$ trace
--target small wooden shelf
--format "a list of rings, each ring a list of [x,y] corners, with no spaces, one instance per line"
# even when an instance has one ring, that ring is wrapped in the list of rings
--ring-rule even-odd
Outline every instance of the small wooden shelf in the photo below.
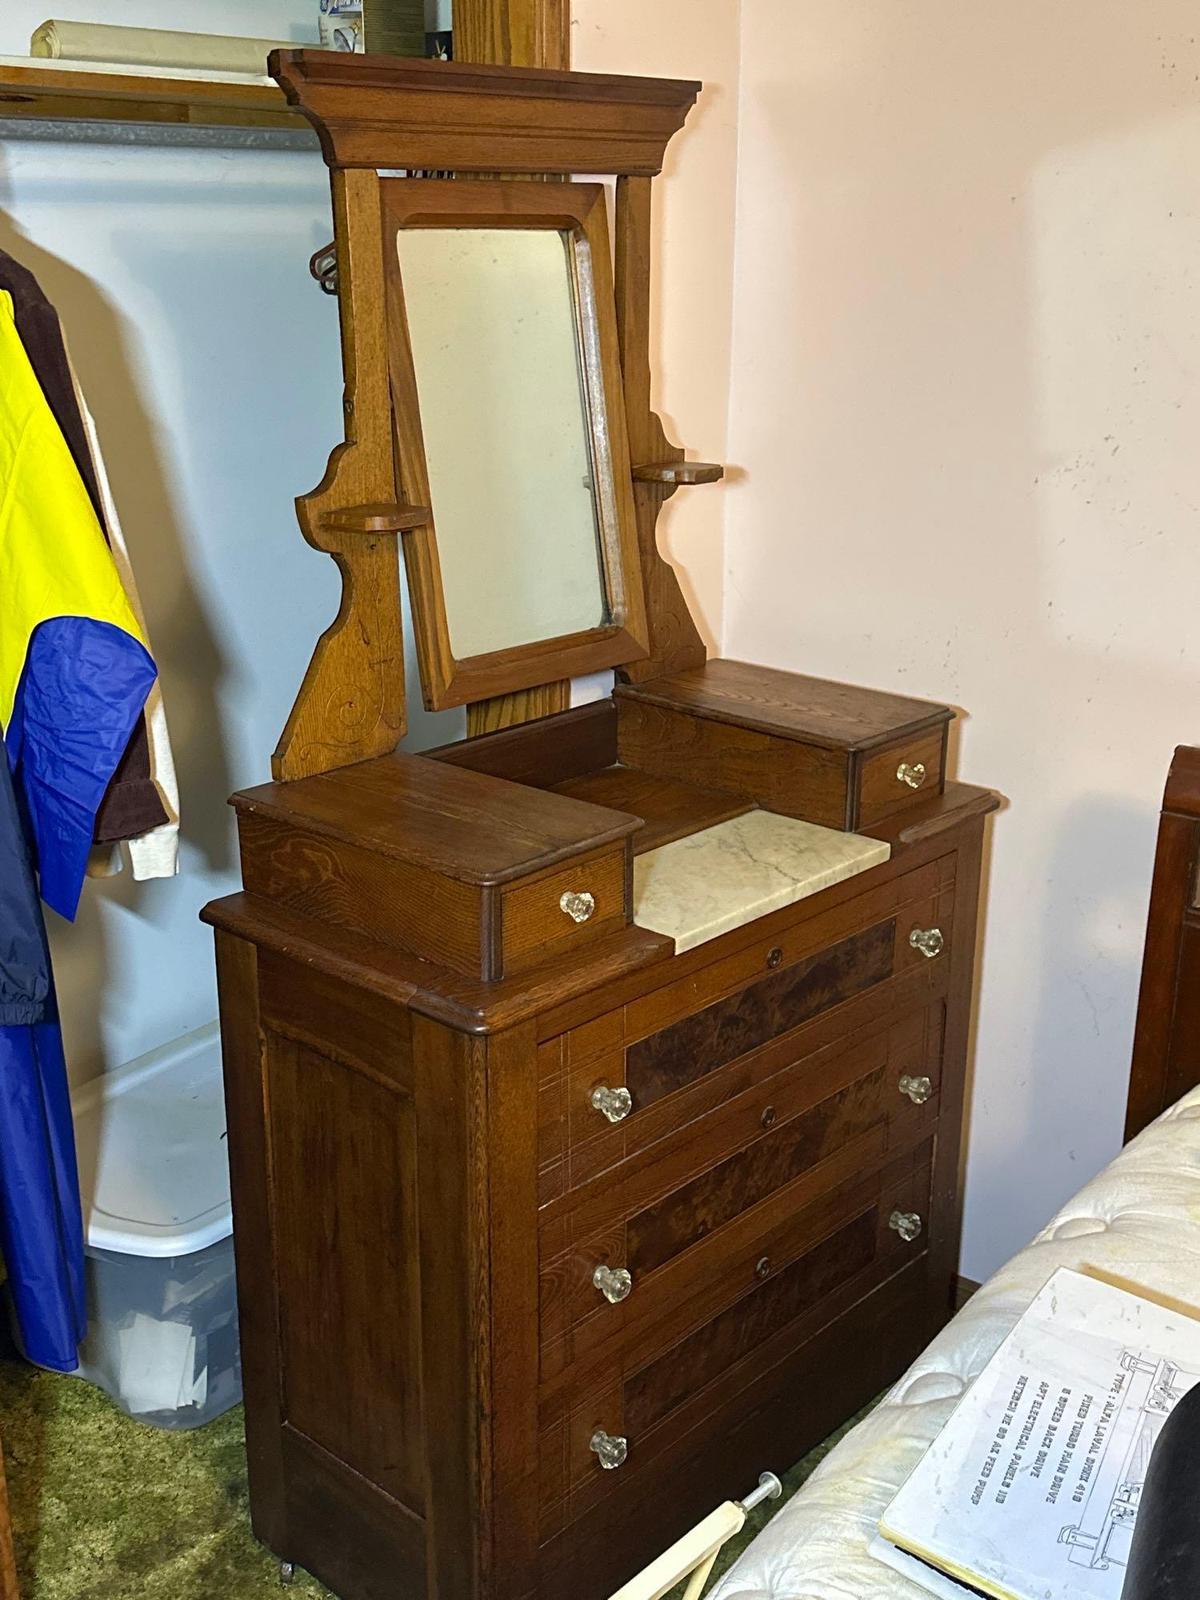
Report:
[[[724,467],[718,464],[684,460],[633,465],[632,472],[633,481],[655,483],[674,486],[713,483],[721,480],[724,475]]]
[[[111,125],[125,137],[136,127],[150,140],[157,129],[168,139],[174,133],[213,137],[222,129],[263,136],[275,135],[290,145],[315,145],[315,136],[305,118],[288,107],[281,90],[275,84],[80,70],[0,57],[0,119],[8,136],[21,136],[23,123],[35,137],[41,124]]]
[[[323,526],[333,531],[372,534],[405,532],[428,524],[432,518],[430,507],[375,503],[349,507],[325,513],[321,519]]]

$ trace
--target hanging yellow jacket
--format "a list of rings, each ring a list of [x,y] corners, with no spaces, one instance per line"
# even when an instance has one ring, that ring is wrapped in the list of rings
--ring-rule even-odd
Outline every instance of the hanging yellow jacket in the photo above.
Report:
[[[17,331],[10,295],[0,291],[0,726],[32,835],[43,899],[65,917],[74,917],[92,838],[95,815],[157,674],[79,473],[35,376]]]

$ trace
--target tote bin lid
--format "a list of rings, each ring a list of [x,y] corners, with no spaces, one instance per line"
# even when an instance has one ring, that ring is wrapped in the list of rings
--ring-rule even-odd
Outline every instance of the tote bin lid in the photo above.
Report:
[[[190,1254],[231,1235],[232,1227],[219,1031],[214,1022],[81,1086],[72,1097],[87,1243],[90,1248],[153,1259]]]

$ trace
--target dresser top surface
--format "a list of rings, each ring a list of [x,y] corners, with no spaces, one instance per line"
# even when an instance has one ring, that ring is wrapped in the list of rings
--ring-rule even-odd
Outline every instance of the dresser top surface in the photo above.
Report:
[[[616,698],[659,706],[825,748],[850,751],[864,751],[951,720],[954,710],[944,705],[731,660],[712,659],[700,667],[671,676],[616,688]]]

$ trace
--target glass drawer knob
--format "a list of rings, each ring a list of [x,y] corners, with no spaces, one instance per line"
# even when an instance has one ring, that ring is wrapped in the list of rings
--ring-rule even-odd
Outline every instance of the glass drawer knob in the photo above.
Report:
[[[910,763],[903,760],[898,766],[896,774],[897,780],[912,789],[919,789],[923,784],[927,775],[924,763]]]
[[[580,924],[590,919],[595,909],[595,898],[590,892],[581,892],[567,891],[559,898],[560,909],[575,922]]]
[[[603,1114],[610,1123],[617,1123],[625,1119],[633,1110],[633,1101],[630,1092],[624,1087],[614,1089],[605,1085],[599,1085],[591,1092],[590,1101],[592,1107]]]
[[[907,1212],[896,1210],[891,1213],[887,1227],[896,1232],[904,1242],[912,1242],[922,1233],[923,1223],[920,1215],[914,1212]]]
[[[910,946],[917,950],[926,958],[933,959],[941,954],[945,946],[945,939],[939,927],[926,929],[915,928],[910,932],[909,939]]]
[[[612,1268],[604,1263],[596,1267],[592,1277],[593,1284],[610,1304],[616,1304],[626,1299],[631,1292],[633,1284],[632,1274],[626,1268]]]
[[[627,1458],[628,1450],[627,1438],[610,1436],[604,1430],[596,1430],[589,1443],[589,1448],[597,1457],[601,1468],[605,1470],[614,1470],[623,1465]]]
[[[907,1096],[915,1105],[922,1105],[928,1101],[932,1092],[932,1080],[927,1076],[914,1076],[904,1073],[899,1079],[898,1086],[900,1094]]]

